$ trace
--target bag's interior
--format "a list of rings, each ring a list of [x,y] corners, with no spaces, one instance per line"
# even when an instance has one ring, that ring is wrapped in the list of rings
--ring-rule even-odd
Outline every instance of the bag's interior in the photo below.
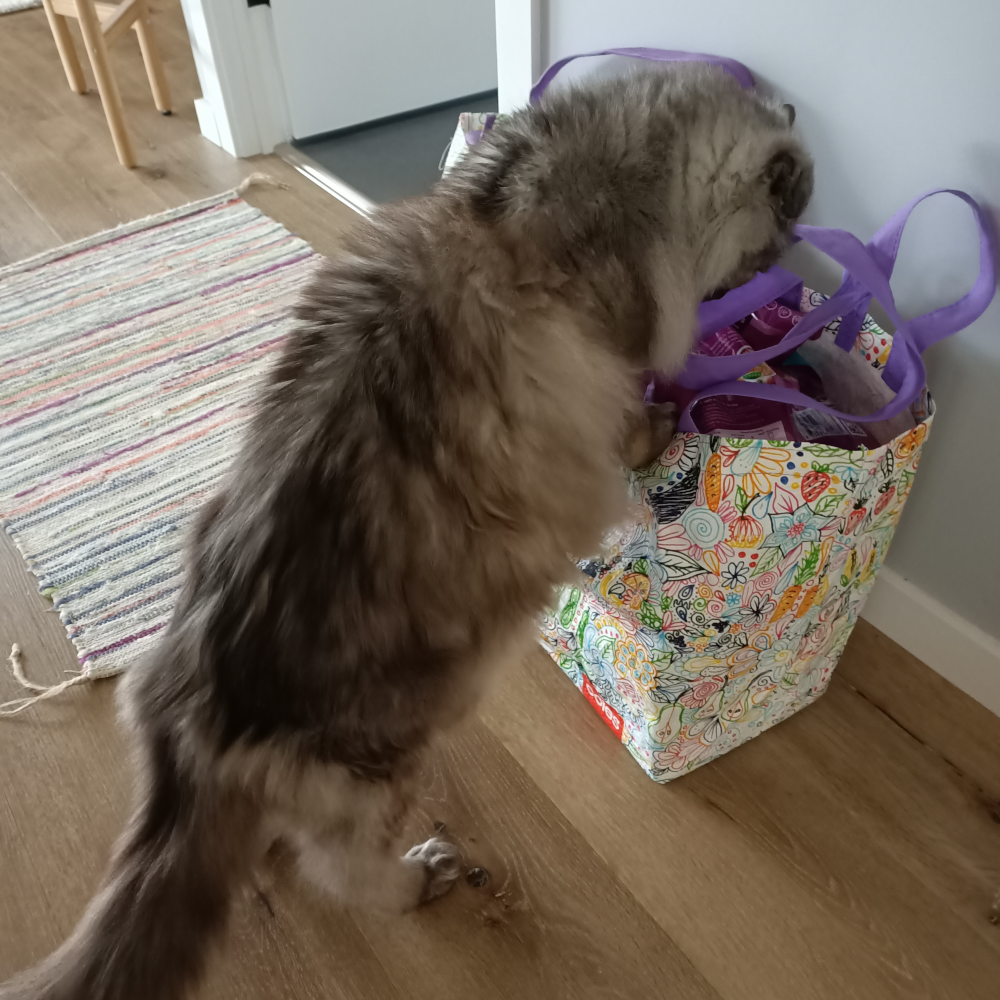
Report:
[[[819,375],[823,383],[824,393],[832,406],[852,415],[866,415],[876,411],[892,401],[894,393],[881,377],[881,373],[856,350],[845,351],[836,346],[834,334],[825,329],[819,339],[806,341],[797,351]],[[882,445],[913,428],[917,422],[914,409],[919,413],[922,405],[919,401],[888,420],[871,423],[866,426],[877,445]]]

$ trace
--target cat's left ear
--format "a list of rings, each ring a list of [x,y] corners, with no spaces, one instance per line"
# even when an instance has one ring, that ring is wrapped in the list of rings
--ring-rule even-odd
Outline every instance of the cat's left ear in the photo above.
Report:
[[[788,221],[798,218],[804,210],[812,193],[813,181],[812,163],[792,150],[785,149],[774,154],[768,162],[762,176],[770,197],[779,216]]]

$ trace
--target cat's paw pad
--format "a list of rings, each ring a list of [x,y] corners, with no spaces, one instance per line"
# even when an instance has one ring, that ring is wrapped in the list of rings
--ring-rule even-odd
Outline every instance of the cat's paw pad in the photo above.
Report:
[[[423,866],[426,876],[426,880],[419,902],[427,902],[444,894],[457,879],[461,871],[461,864],[458,848],[446,841],[435,837],[411,848],[403,857],[409,861],[419,861]]]

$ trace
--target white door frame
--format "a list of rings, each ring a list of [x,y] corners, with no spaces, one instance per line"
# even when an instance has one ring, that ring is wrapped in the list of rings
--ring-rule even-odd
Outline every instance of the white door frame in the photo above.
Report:
[[[194,102],[202,135],[235,156],[244,157],[273,151],[274,147],[292,137],[282,74],[276,55],[270,6],[264,5],[248,7],[245,0],[181,0],[203,96]]]
[[[540,21],[541,7],[545,0],[495,0],[499,112],[506,113],[527,104],[531,88],[541,72],[540,59]]]

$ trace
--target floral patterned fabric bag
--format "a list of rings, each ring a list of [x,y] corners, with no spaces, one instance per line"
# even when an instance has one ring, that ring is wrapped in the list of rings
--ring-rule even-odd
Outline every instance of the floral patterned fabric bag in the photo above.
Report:
[[[967,326],[986,309],[997,285],[993,251],[983,213],[967,194],[949,191],[971,206],[980,229],[980,273],[970,293],[952,305],[905,322],[897,310],[888,284],[904,224],[921,196],[903,208],[866,246],[847,232],[798,225],[796,235],[825,251],[846,268],[841,287],[831,298],[805,290],[795,276],[777,267],[700,309],[702,341],[674,387],[651,378],[646,400],[687,399],[678,435],[654,465],[628,477],[640,514],[638,521],[612,534],[601,557],[581,564],[586,583],[563,589],[541,627],[542,643],[652,778],[666,782],[732,749],[807,705],[823,693],[879,570],[913,481],[933,413],[920,354],[930,344]],[[891,401],[867,417],[843,412],[767,375],[778,361],[818,337],[830,342],[823,386],[841,358],[852,384],[866,373]],[[715,357],[700,347],[750,313],[759,316],[793,315],[787,333],[768,347]],[[749,406],[784,406],[808,440],[778,439],[783,423],[736,432],[705,427],[707,405],[720,404],[714,415],[739,412],[740,401]],[[865,314],[874,293],[897,328],[892,337]],[[881,429],[880,444],[861,425]]]

